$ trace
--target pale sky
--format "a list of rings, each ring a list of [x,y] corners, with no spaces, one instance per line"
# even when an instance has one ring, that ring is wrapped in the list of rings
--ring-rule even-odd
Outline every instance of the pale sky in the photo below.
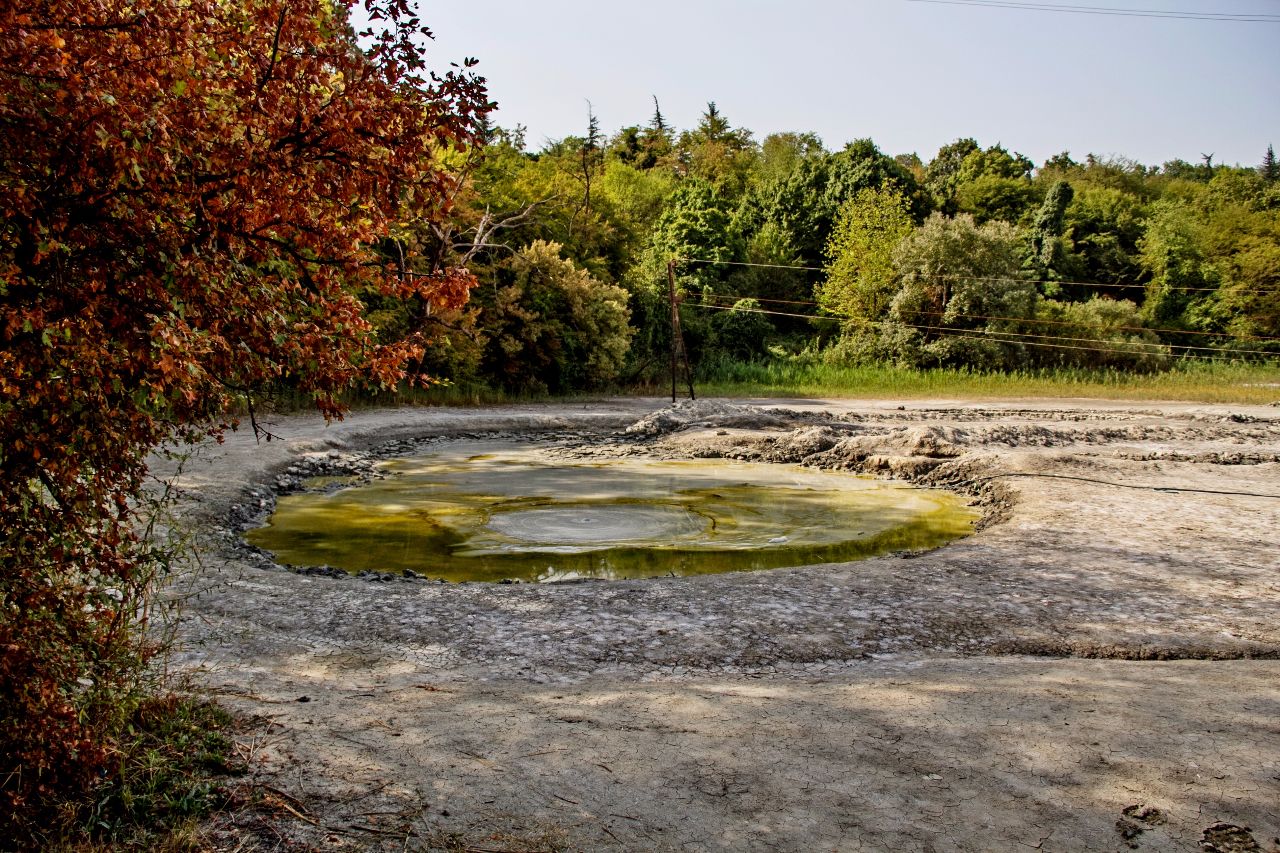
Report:
[[[927,162],[944,143],[966,136],[1021,152],[1037,163],[1065,149],[1079,160],[1089,153],[1127,156],[1149,164],[1213,153],[1215,162],[1257,165],[1269,143],[1280,145],[1280,24],[1078,14],[895,0],[490,0],[476,3],[418,0],[423,21],[436,32],[433,65],[475,56],[499,107],[496,124],[527,126],[530,148],[586,130],[588,99],[606,133],[651,119],[655,94],[670,125],[691,128],[711,99],[734,125],[750,128],[758,141],[774,131],[814,131],[834,150],[854,138],[869,136],[888,154],[916,151]],[[1053,0],[1060,5],[1212,13],[1261,13],[1280,18],[1280,0]],[[1042,6],[1051,0],[1020,0]]]

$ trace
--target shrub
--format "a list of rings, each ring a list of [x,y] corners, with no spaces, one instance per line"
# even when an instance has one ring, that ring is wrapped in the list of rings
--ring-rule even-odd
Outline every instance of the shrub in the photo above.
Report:
[[[481,330],[486,337],[485,372],[512,389],[543,389],[556,392],[600,386],[616,378],[623,366],[633,332],[628,322],[627,292],[620,287],[601,282],[560,255],[561,245],[538,240],[507,261],[497,271],[499,283],[494,300],[480,315]]]
[[[965,213],[950,219],[936,213],[898,245],[893,258],[901,282],[881,332],[884,347],[904,366],[929,367],[966,367],[984,370],[1009,370],[1024,365],[1027,359],[1026,347],[1018,339],[1025,320],[1033,316],[1036,302],[1035,285],[1021,277],[1021,242],[1015,228],[1003,222],[990,222],[979,226]]]
[[[1035,321],[1030,324],[1036,334],[1046,337],[1035,339],[1051,346],[1034,346],[1036,363],[1046,366],[1090,368],[1109,368],[1142,371],[1151,371],[1167,367],[1170,361],[1168,348],[1161,343],[1156,333],[1143,327],[1140,309],[1131,301],[1095,297],[1086,302],[1076,303],[1047,300],[1041,303]]]
[[[764,357],[768,354],[767,343],[774,330],[766,315],[758,313],[762,308],[756,299],[741,299],[734,303],[732,310],[715,312],[711,320],[712,334],[711,349],[734,359],[748,361]]]

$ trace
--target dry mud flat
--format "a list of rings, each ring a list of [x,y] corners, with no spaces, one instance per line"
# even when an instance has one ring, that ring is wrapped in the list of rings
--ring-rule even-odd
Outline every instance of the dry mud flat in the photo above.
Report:
[[[178,663],[230,707],[269,721],[250,738],[254,783],[277,805],[272,819],[248,812],[222,821],[213,834],[226,849],[527,850],[1280,851],[1280,499],[1280,454],[1280,410],[1263,408],[1058,401],[1029,403],[766,401],[664,405],[659,400],[618,400],[592,404],[469,410],[418,409],[361,413],[328,428],[312,417],[282,420],[267,445],[239,433],[185,463],[180,511],[203,536],[203,567],[189,582]],[[412,579],[381,582],[293,574],[238,546],[232,526],[268,505],[277,478],[329,465],[361,464],[370,448],[434,436],[546,434],[566,457],[643,455],[787,462],[894,476],[971,493],[988,514],[980,532],[937,551],[846,564],[692,578],[543,585],[434,584]]]

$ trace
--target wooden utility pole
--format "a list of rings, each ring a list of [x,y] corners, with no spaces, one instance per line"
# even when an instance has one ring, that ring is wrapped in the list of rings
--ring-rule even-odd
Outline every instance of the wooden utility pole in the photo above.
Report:
[[[670,359],[672,400],[674,404],[677,400],[677,377],[679,360],[683,361],[690,399],[696,400],[691,370],[681,328],[676,287],[675,271],[677,263],[677,259],[671,259],[667,265],[671,319],[671,342]]]

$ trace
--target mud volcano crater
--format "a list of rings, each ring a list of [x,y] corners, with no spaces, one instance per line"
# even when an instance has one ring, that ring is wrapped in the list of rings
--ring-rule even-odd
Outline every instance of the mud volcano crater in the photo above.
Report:
[[[841,472],[825,472],[793,465],[722,460],[672,460],[629,455],[618,458],[594,458],[580,446],[567,455],[562,442],[462,439],[439,442],[376,463],[367,476],[317,476],[296,480],[294,493],[282,495],[264,525],[245,533],[246,540],[288,566],[326,566],[352,573],[412,574],[446,581],[531,582],[683,576],[852,561],[898,551],[932,549],[971,532],[979,514],[956,494]]]

